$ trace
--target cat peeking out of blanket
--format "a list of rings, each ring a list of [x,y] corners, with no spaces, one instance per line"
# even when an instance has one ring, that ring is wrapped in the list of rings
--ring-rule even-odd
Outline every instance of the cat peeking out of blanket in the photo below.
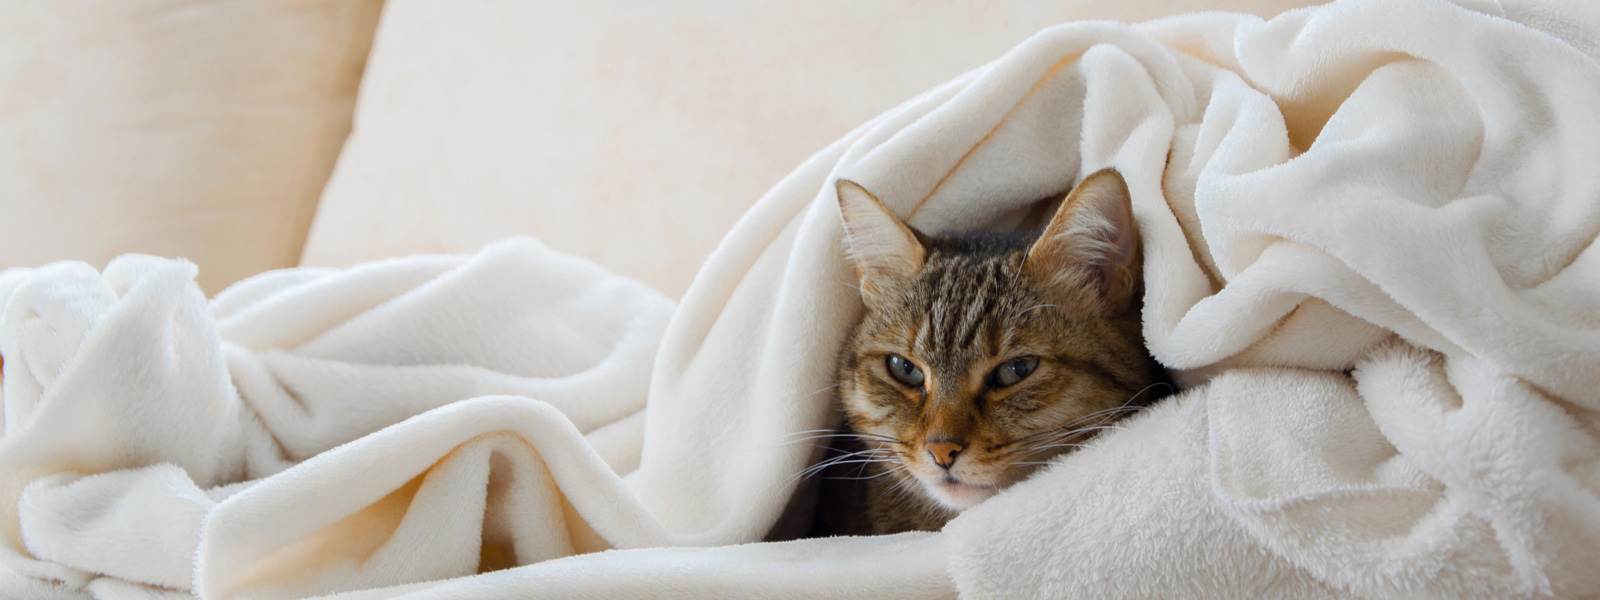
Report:
[[[840,352],[838,393],[847,419],[824,460],[806,472],[824,474],[812,535],[877,534],[938,529],[957,514],[1030,475],[1050,458],[1076,448],[1119,418],[1151,402],[1166,385],[1165,374],[1143,345],[1141,331],[1141,249],[1128,191],[1121,174],[1107,168],[1088,176],[1068,194],[1038,239],[1026,233],[930,236],[909,228],[861,185],[840,179],[837,189],[851,259],[858,273],[866,312]]]

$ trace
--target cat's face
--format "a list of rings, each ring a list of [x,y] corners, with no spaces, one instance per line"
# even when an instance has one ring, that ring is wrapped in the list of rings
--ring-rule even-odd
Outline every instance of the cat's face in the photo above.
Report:
[[[1125,187],[1116,172],[1106,171],[1092,175],[1070,195],[1037,243],[1018,236],[925,237],[907,228],[859,186],[842,181],[839,194],[852,258],[861,276],[866,313],[840,356],[840,389],[848,421],[873,450],[904,483],[950,509],[966,509],[1030,474],[1041,462],[1074,446],[1132,406],[1140,392],[1165,377],[1143,347],[1138,323],[1138,244]]]

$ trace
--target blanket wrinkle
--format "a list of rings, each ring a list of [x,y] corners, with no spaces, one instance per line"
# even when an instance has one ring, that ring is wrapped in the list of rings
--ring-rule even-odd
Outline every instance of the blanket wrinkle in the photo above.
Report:
[[[206,303],[187,262],[130,255],[98,271],[76,262],[0,271],[0,597],[275,599],[285,598],[956,597],[1566,598],[1600,594],[1600,236],[1600,66],[1595,51],[1600,14],[1546,0],[1341,0],[1270,19],[1208,12],[1135,25],[1073,22],[1045,30],[998,59],[883,113],[805,161],[738,220],[678,305],[644,286],[522,238],[468,256],[407,256],[344,269],[289,269],[245,280]],[[862,305],[842,249],[834,180],[856,180],[923,232],[1023,230],[1038,207],[1102,166],[1126,177],[1145,252],[1145,343],[1188,387],[932,533],[762,542],[803,521],[810,485],[795,480],[818,450],[796,434],[833,426],[833,358]]]

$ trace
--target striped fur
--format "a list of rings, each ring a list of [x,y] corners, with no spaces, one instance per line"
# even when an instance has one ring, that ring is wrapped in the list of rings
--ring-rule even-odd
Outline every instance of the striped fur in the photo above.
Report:
[[[882,230],[901,223],[870,195],[841,196],[841,209],[864,290],[865,313],[840,355],[838,391],[846,417],[844,434],[830,451],[813,534],[856,534],[938,529],[955,514],[1026,477],[1043,461],[1083,442],[1122,415],[1158,396],[1166,377],[1143,346],[1139,318],[1137,235],[1123,182],[1112,170],[1091,175],[1066,199],[1043,234],[972,234],[937,237]],[[1012,386],[998,385],[995,369],[1019,357],[1037,357],[1036,370]],[[922,386],[906,386],[890,374],[886,361],[894,355],[915,363],[925,378]],[[919,245],[884,248],[897,262],[914,255],[917,263],[886,270],[862,266],[887,263],[870,254],[890,242]],[[961,446],[949,470],[937,465],[932,442]],[[874,242],[857,245],[859,235]]]

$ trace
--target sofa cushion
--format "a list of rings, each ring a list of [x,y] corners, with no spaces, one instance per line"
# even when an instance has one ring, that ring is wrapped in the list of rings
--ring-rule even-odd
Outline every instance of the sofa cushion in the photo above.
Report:
[[[580,254],[678,297],[723,233],[764,191],[805,159],[866,120],[927,89],[992,60],[1042,28],[1070,20],[1109,19],[1137,22],[1202,8],[1271,15],[1315,0],[1232,0],[1127,2],[1007,0],[981,3],[827,0],[651,2],[624,0],[566,2],[390,0],[385,8],[358,106],[354,131],[320,205],[301,264],[335,266],[416,252],[467,252],[507,235],[532,234],[558,250]]]
[[[316,203],[349,128],[355,93],[382,1],[378,0],[180,0],[0,0],[0,125],[0,268],[37,265],[61,259],[85,260],[98,267],[119,254],[134,252],[189,258],[200,266],[199,281],[209,293],[259,271],[296,265]]]

